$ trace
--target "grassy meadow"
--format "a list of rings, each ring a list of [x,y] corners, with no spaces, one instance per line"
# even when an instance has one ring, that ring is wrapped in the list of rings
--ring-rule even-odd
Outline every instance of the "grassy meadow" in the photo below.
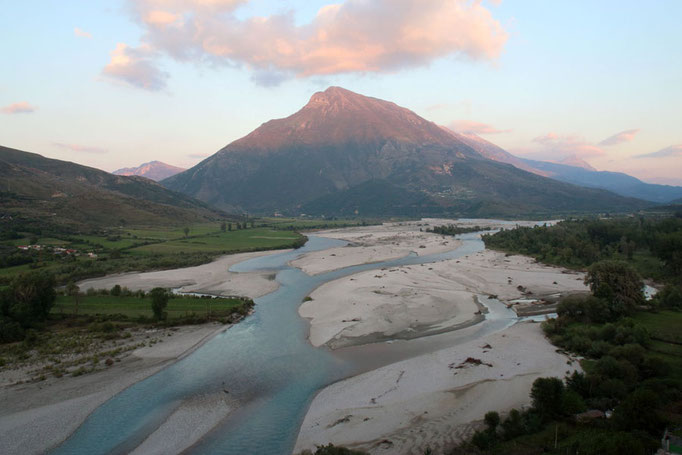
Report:
[[[183,227],[119,227],[96,232],[80,233],[47,231],[38,235],[33,232],[15,232],[11,237],[0,240],[0,252],[4,258],[0,265],[0,285],[6,284],[16,275],[31,271],[46,271],[55,275],[59,284],[112,273],[163,269],[192,266],[208,262],[220,255],[243,252],[300,247],[305,241],[305,237],[294,230],[277,229],[264,223],[243,223],[238,230],[237,223],[227,223],[224,231],[220,223],[206,223]],[[20,250],[20,245],[40,245],[42,249]],[[55,247],[76,250],[76,254],[55,251]]]
[[[120,316],[125,319],[153,318],[150,297],[129,296],[91,295],[80,295],[78,305],[78,314],[82,316]],[[224,298],[203,298],[184,296],[175,296],[169,300],[168,305],[165,309],[169,321],[185,318],[193,314],[204,316],[210,314],[214,316],[229,314],[243,306],[244,301],[240,299]],[[57,315],[74,315],[76,305],[73,297],[59,295],[50,313]]]

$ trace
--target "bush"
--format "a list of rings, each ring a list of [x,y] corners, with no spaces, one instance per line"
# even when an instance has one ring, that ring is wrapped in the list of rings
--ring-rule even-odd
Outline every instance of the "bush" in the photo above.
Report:
[[[0,343],[7,343],[24,340],[25,333],[23,327],[17,321],[6,319],[0,317]]]
[[[562,414],[562,409],[564,389],[564,382],[560,379],[553,376],[548,378],[539,378],[534,381],[530,393],[532,400],[533,409],[537,411],[542,419],[549,420]]]
[[[601,261],[591,265],[585,278],[585,284],[589,285],[594,296],[606,300],[609,305],[608,311],[613,318],[632,314],[637,306],[644,303],[643,284],[640,276],[628,263],[619,261]]]
[[[167,317],[167,313],[164,311],[170,298],[170,295],[166,289],[157,287],[150,291],[152,310],[154,314],[154,318],[158,321],[165,320]]]

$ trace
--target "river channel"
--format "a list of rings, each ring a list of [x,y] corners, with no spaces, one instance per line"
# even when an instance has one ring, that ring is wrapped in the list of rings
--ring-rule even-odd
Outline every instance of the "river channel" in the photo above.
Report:
[[[483,250],[484,246],[478,234],[461,235],[462,245],[451,252],[421,256],[411,254],[400,259],[348,267],[312,277],[287,264],[302,254],[346,245],[344,241],[314,236],[300,249],[256,258],[234,265],[231,272],[272,271],[280,285],[277,291],[257,299],[254,313],[238,324],[220,333],[186,357],[118,394],[95,410],[69,439],[51,452],[55,454],[84,454],[127,453],[136,447],[185,401],[201,395],[220,393],[227,387],[231,397],[243,404],[186,452],[202,454],[289,454],[294,447],[300,426],[310,403],[320,389],[336,381],[400,360],[472,340],[503,329],[517,322],[515,313],[496,300],[479,299],[488,310],[484,321],[466,329],[408,340],[381,342],[335,350],[313,347],[307,340],[309,323],[299,316],[297,310],[305,296],[324,283],[366,270],[405,265],[423,264],[462,257]]]

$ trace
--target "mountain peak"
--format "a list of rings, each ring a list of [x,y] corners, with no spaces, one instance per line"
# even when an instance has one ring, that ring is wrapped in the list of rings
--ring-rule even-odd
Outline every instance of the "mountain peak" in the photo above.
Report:
[[[323,91],[314,93],[308,103],[302,110],[310,110],[321,111],[326,114],[343,112],[358,111],[363,111],[392,108],[397,109],[402,109],[393,103],[365,96],[337,86],[332,86]]]
[[[119,169],[112,173],[116,175],[133,176],[141,176],[155,181],[159,181],[186,170],[184,169],[170,165],[157,160],[155,160],[144,163],[139,166]]]
[[[337,146],[350,142],[370,142],[374,144],[407,143],[422,145],[429,144],[436,146],[460,149],[464,155],[477,156],[471,149],[440,129],[437,125],[424,119],[413,112],[394,103],[376,98],[365,96],[337,86],[332,86],[323,91],[313,94],[308,103],[300,110],[287,118],[272,120],[267,122],[247,136],[236,141],[226,147],[223,151],[247,149],[264,152],[289,146],[304,144],[311,146]]]

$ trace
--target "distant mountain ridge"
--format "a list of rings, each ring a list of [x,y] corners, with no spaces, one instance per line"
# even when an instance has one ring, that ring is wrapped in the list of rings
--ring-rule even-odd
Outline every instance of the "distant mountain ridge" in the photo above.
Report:
[[[150,225],[177,225],[181,223],[211,221],[223,218],[225,214],[210,208],[206,204],[185,195],[171,191],[157,183],[145,178],[134,176],[118,176],[96,169],[70,162],[46,158],[40,155],[0,146],[0,208],[4,215],[19,217],[46,223],[111,227],[123,224]]]
[[[682,187],[647,183],[624,173],[605,171],[597,171],[587,163],[573,156],[568,157],[559,163],[525,159],[514,156],[500,147],[474,134],[450,132],[469,145],[486,158],[500,162],[507,163],[521,169],[568,183],[585,187],[604,189],[626,197],[631,197],[658,203],[668,203],[678,198],[682,198]]]
[[[682,187],[647,183],[625,173],[605,171],[588,170],[581,167],[570,166],[565,164],[528,160],[522,160],[528,165],[542,171],[547,172],[549,177],[565,182],[588,187],[605,189],[624,196],[637,198],[658,203],[669,203],[682,197]]]
[[[117,175],[131,176],[133,175],[148,178],[157,182],[184,171],[186,169],[170,165],[160,161],[155,160],[150,162],[144,163],[137,167],[121,168],[111,173]]]
[[[530,173],[486,158],[468,141],[394,103],[357,94],[339,87],[331,87],[314,95],[304,107],[289,117],[268,121],[246,136],[233,142],[192,168],[163,181],[168,188],[190,195],[225,210],[239,210],[265,214],[279,211],[290,214],[339,215],[437,215],[514,216],[541,213],[630,210],[645,206],[645,202],[626,198],[604,191],[578,187]]]

